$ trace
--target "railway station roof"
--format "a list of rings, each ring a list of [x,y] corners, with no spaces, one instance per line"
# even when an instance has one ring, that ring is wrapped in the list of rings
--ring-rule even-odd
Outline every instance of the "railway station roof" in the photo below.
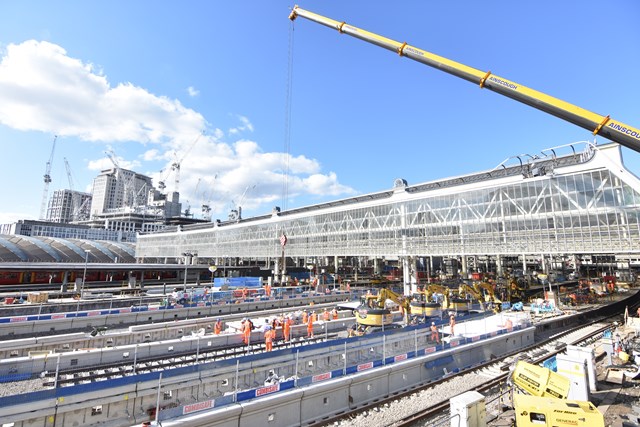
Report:
[[[74,263],[84,262],[86,257],[88,262],[95,263],[135,263],[135,247],[133,243],[109,241],[104,241],[77,239],[67,239],[41,236],[33,237],[18,235],[0,235],[0,262],[41,262]]]

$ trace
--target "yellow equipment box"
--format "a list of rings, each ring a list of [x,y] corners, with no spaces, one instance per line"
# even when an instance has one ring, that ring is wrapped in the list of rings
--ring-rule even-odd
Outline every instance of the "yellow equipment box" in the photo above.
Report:
[[[520,388],[530,395],[543,397],[548,396],[560,399],[566,399],[569,393],[570,387],[570,379],[554,372],[549,369],[522,361],[518,361],[512,376],[513,382]]]
[[[519,427],[555,427],[559,426],[566,427],[570,426],[583,427],[605,427],[604,416],[594,405],[587,401],[578,401],[557,399],[552,397],[540,397],[521,394],[514,394],[513,399],[516,418],[516,425]]]

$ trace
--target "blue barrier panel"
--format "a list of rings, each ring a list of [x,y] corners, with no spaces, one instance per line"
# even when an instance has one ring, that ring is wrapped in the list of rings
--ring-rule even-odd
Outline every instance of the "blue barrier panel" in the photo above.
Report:
[[[56,398],[56,390],[44,390],[42,391],[13,395],[2,397],[0,397],[0,407],[4,407],[22,404],[26,402],[34,402],[39,400],[54,399]]]
[[[454,361],[453,356],[449,355],[449,356],[440,357],[440,358],[434,360],[428,361],[424,364],[425,368],[430,369],[448,364]]]
[[[31,379],[32,375],[31,373],[26,373],[22,374],[13,374],[0,376],[0,383],[6,383],[10,382],[21,381]]]

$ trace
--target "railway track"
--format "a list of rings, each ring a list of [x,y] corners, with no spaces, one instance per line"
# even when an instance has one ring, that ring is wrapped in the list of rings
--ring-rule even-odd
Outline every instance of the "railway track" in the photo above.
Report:
[[[265,352],[264,343],[259,342],[246,346],[231,346],[212,349],[204,349],[198,352],[185,352],[176,354],[169,358],[165,356],[129,361],[114,364],[93,366],[89,368],[85,367],[80,369],[69,369],[43,373],[41,377],[43,381],[43,387],[62,387],[119,378],[127,376],[193,365]],[[298,338],[287,342],[281,341],[274,343],[273,350],[298,347],[326,341],[337,338],[337,332],[311,338]]]
[[[550,330],[536,338],[536,343],[528,347],[477,366],[469,370],[448,374],[443,378],[416,389],[405,392],[357,409],[352,412],[322,421],[319,425],[347,425],[351,426],[380,425],[387,425],[395,427],[422,426],[450,426],[450,399],[468,391],[476,391],[484,395],[488,414],[500,409],[492,409],[502,405],[502,396],[509,392],[508,380],[511,368],[517,360],[524,360],[535,365],[565,351],[566,345],[587,345],[601,338],[605,330],[612,328],[613,321],[621,321],[620,313],[596,316],[587,323],[578,320],[575,326],[556,331]],[[385,413],[397,415],[388,417]],[[393,418],[393,422],[389,422],[389,418]]]

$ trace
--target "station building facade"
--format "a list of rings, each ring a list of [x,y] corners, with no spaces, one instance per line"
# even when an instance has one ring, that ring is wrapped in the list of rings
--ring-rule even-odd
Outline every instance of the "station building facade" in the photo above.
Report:
[[[491,270],[501,274],[509,262],[521,265],[523,270],[534,268],[544,271],[570,266],[577,269],[580,263],[598,262],[629,271],[640,265],[640,180],[624,166],[620,146],[616,144],[597,145],[587,142],[545,150],[538,156],[516,156],[491,170],[411,186],[401,179],[396,180],[392,189],[322,204],[283,211],[275,208],[271,214],[246,219],[191,226],[178,226],[159,233],[139,234],[136,248],[137,262],[181,262],[185,255],[196,256],[201,262],[224,263],[228,259],[261,260],[278,272],[283,259],[292,259],[301,263],[323,259],[337,267],[344,259],[356,257],[374,263],[396,258],[403,266],[405,284],[415,282],[415,272],[422,268],[429,270],[445,268],[445,264],[434,266],[434,259],[456,259],[458,263],[451,264],[462,273]],[[287,238],[284,250],[280,240],[284,234]]]

